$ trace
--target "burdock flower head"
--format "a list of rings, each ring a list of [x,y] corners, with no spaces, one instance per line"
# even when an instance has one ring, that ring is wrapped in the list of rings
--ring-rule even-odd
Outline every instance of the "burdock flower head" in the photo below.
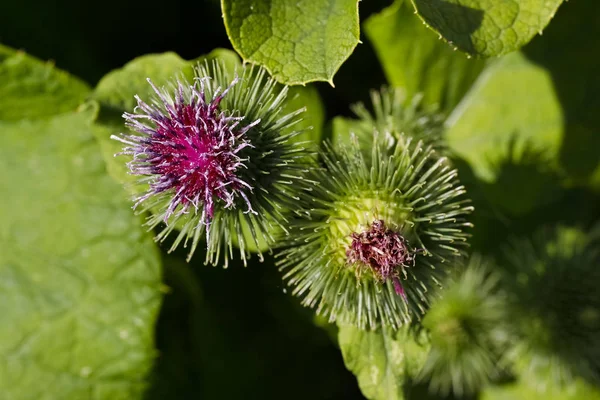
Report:
[[[311,191],[301,194],[301,207],[292,220],[289,239],[281,254],[280,266],[285,273],[284,277],[294,288],[293,293],[303,297],[303,304],[313,307],[333,321],[373,328],[381,325],[396,328],[414,318],[420,318],[429,305],[428,292],[436,285],[444,267],[464,255],[468,236],[465,231],[470,225],[465,219],[472,209],[464,195],[465,189],[457,182],[455,169],[430,146],[425,146],[422,141],[414,142],[411,138],[403,137],[390,152],[372,144],[370,157],[365,157],[357,144],[349,148],[327,149],[323,154],[324,168],[312,170],[308,177],[321,183]]]
[[[508,286],[511,290],[511,305],[510,310],[518,335],[515,348],[511,353],[515,361],[515,369],[525,376],[527,382],[536,382],[538,391],[550,391],[556,384],[567,387],[581,378],[595,385],[600,383],[600,267],[600,224],[589,232],[574,228],[559,227],[540,231],[530,239],[514,239],[511,246],[507,247],[502,261]]]
[[[467,268],[459,268],[444,281],[440,295],[432,303],[422,322],[425,329],[429,348],[428,355],[416,380],[428,384],[430,391],[446,399],[450,393],[459,398],[466,398],[478,392],[486,385],[506,373],[506,361],[501,355],[510,343],[511,331],[508,326],[509,316],[506,312],[506,295],[500,284],[500,277],[493,264],[477,255],[472,255]]]
[[[136,96],[137,106],[133,113],[124,113],[126,124],[134,132],[112,137],[126,145],[122,154],[131,155],[132,159],[128,164],[131,173],[140,176],[139,182],[148,189],[136,198],[135,206],[152,212],[147,224],[152,228],[162,223],[167,224],[157,238],[163,241],[175,228],[180,231],[173,244],[172,250],[183,240],[191,240],[191,256],[205,231],[208,245],[207,262],[218,263],[222,240],[231,254],[233,241],[239,246],[243,260],[248,256],[246,240],[272,242],[270,225],[280,225],[285,218],[285,210],[292,204],[295,193],[303,188],[302,172],[307,158],[301,145],[291,143],[288,139],[296,134],[290,127],[299,121],[300,110],[285,115],[281,112],[288,90],[266,76],[264,69],[246,67],[230,76],[218,62],[200,64],[195,70],[196,76],[193,82],[182,80],[174,82],[169,89],[156,87],[149,78],[155,97],[146,101]],[[242,225],[250,228],[251,240],[242,234]]]

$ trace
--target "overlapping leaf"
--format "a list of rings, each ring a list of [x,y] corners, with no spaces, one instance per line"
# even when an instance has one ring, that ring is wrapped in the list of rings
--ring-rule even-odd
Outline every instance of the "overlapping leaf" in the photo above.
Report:
[[[313,81],[324,81],[333,82],[333,77],[341,65],[350,56],[359,40],[358,0],[221,0],[226,29],[233,46],[245,60],[262,65],[279,81],[286,84],[303,84]]]
[[[454,51],[433,32],[425,27],[415,14],[413,8],[408,0],[396,0],[393,5],[366,20],[363,26],[367,36],[373,45],[384,70],[388,81],[392,86],[404,88],[409,99],[418,93],[422,93],[424,104],[438,104],[442,109],[450,110],[457,104],[479,74],[484,65],[483,60],[468,58],[462,53]]]
[[[417,11],[426,23],[448,41],[450,45],[456,47],[469,54],[485,56],[496,56],[515,51],[530,41],[536,34],[541,33],[553,17],[563,0],[412,0]]]

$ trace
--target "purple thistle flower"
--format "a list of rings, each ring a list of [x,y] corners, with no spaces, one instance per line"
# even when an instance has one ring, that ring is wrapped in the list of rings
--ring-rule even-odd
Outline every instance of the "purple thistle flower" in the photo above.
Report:
[[[140,212],[150,211],[146,224],[151,230],[165,223],[155,240],[162,241],[175,230],[179,231],[169,251],[191,242],[188,261],[201,239],[206,238],[206,262],[216,265],[225,254],[224,267],[233,255],[233,245],[238,246],[244,264],[254,250],[262,259],[261,245],[271,246],[279,229],[283,230],[288,211],[295,207],[299,190],[309,190],[313,183],[303,180],[309,162],[309,151],[301,144],[289,140],[301,132],[294,129],[304,109],[286,112],[288,88],[271,79],[263,68],[241,66],[232,71],[216,60],[197,65],[194,69],[196,77],[191,83],[182,78],[166,88],[156,86],[147,79],[154,92],[149,100],[136,96],[137,105],[132,113],[123,113],[126,123],[132,132],[111,136],[125,145],[121,153],[132,157],[127,165],[131,174],[139,176],[134,208],[139,207]]]
[[[205,93],[205,79],[196,79],[194,85],[187,87],[179,82],[173,99],[169,98],[147,79],[162,104],[149,105],[136,96],[138,114],[125,113],[126,125],[138,133],[114,138],[128,145],[121,154],[131,154],[134,158],[128,164],[131,174],[149,176],[149,190],[136,198],[135,208],[151,196],[167,191],[172,191],[173,195],[163,217],[165,224],[173,214],[186,214],[192,205],[197,212],[201,208],[201,221],[208,226],[214,215],[215,202],[222,201],[224,209],[235,207],[235,199],[239,196],[244,200],[249,212],[255,213],[246,193],[252,191],[252,186],[240,179],[237,173],[240,168],[247,168],[239,154],[242,149],[251,146],[246,137],[246,132],[261,121],[257,120],[245,126],[238,126],[244,117],[229,116],[217,109],[227,92],[240,80],[236,77],[229,87],[222,92],[216,91],[211,99],[207,101]]]
[[[399,279],[400,274],[405,275],[404,268],[414,265],[415,257],[415,251],[410,249],[407,242],[402,235],[386,227],[383,220],[375,220],[367,230],[360,233],[353,232],[350,236],[352,241],[346,252],[347,259],[348,263],[353,264],[357,263],[369,268],[380,282],[384,282],[391,278],[397,295],[407,298]]]

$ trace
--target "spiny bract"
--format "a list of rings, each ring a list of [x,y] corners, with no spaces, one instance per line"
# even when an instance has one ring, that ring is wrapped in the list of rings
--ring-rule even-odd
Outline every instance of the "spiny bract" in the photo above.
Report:
[[[206,232],[207,250],[206,261],[216,265],[224,246],[232,257],[234,243],[238,245],[243,261],[249,256],[246,240],[253,240],[258,248],[258,242],[274,243],[270,233],[273,225],[280,226],[285,220],[285,211],[294,205],[295,193],[305,186],[302,176],[308,156],[302,145],[293,143],[289,139],[298,133],[289,128],[300,120],[299,115],[303,109],[287,114],[282,113],[288,89],[267,77],[264,69],[249,66],[229,74],[219,62],[205,63],[195,67],[196,78],[191,83],[182,78],[172,83],[168,89],[157,87],[148,79],[155,93],[153,98],[144,100],[136,96],[137,106],[133,113],[124,113],[126,124],[134,133],[112,136],[126,145],[122,153],[133,157],[128,164],[131,174],[140,176],[139,182],[148,189],[136,198],[134,207],[143,206],[141,211],[152,211],[146,224],[151,228],[166,224],[156,239],[162,241],[175,229],[180,230],[170,250],[175,249],[181,242],[191,240],[190,258],[194,252],[202,236]],[[251,235],[244,235],[241,229],[246,226]]]
[[[446,150],[442,137],[444,118],[434,106],[423,106],[422,101],[422,95],[418,94],[408,99],[403,89],[383,87],[378,91],[371,91],[372,112],[370,112],[365,104],[361,103],[354,104],[351,108],[358,119],[334,119],[334,130],[333,141],[336,146],[350,143],[348,139],[355,135],[367,158],[370,154],[370,150],[374,132],[378,139],[378,143],[385,151],[392,151],[397,141],[409,137],[416,141],[423,141],[424,145],[430,145],[441,154]]]
[[[317,308],[318,313],[326,315],[330,320],[365,327],[375,328],[381,324],[394,328],[422,315],[427,308],[428,300],[427,294],[436,283],[445,265],[450,266],[455,259],[464,255],[468,236],[465,231],[470,225],[465,219],[472,209],[464,195],[465,190],[457,181],[457,172],[444,157],[440,157],[432,148],[404,137],[389,154],[373,144],[371,157],[364,157],[357,144],[350,148],[332,149],[329,145],[322,156],[326,168],[312,170],[308,178],[321,183],[311,191],[301,193],[301,207],[292,220],[289,238],[280,256],[279,264],[289,284],[295,287],[293,293],[303,297],[303,304]]]

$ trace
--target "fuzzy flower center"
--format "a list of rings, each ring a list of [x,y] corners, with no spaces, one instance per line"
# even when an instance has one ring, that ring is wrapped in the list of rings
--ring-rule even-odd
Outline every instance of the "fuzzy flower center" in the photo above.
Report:
[[[357,264],[368,267],[379,281],[382,282],[392,279],[396,293],[405,297],[404,290],[399,280],[399,276],[404,274],[404,268],[414,265],[414,252],[409,247],[407,242],[401,234],[391,229],[387,228],[383,220],[375,220],[367,230],[359,233],[352,233],[350,236],[352,241],[346,252],[347,260],[349,264]]]
[[[237,197],[243,198],[249,211],[254,212],[245,192],[253,190],[250,184],[240,179],[239,170],[246,167],[244,158],[240,157],[241,150],[251,146],[246,136],[247,131],[260,121],[256,121],[243,127],[237,126],[243,118],[227,115],[217,109],[219,104],[231,87],[237,83],[237,78],[225,91],[214,93],[213,98],[207,100],[205,94],[205,82],[199,79],[191,86],[178,85],[172,98],[149,82],[160,100],[149,105],[137,97],[137,114],[124,114],[128,126],[139,134],[122,136],[121,141],[132,146],[124,150],[134,156],[128,166],[133,174],[149,176],[149,190],[137,199],[136,205],[155,195],[167,192],[171,195],[168,207],[164,215],[165,223],[173,213],[179,214],[187,213],[191,207],[202,213],[202,221],[208,225],[214,216],[216,202],[221,201],[224,208],[233,208]]]

